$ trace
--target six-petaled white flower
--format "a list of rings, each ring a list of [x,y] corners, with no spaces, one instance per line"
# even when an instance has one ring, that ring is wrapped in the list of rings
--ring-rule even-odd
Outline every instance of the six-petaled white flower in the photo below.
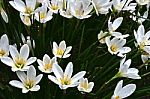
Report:
[[[136,89],[136,85],[134,84],[129,84],[123,87],[123,80],[122,80],[120,81],[119,81],[116,87],[113,95],[111,99],[122,99],[127,97],[131,95],[132,93],[133,95],[133,93]]]
[[[129,68],[131,64],[131,59],[127,59],[129,60],[125,61],[126,60],[126,56],[121,60],[120,65],[119,71],[117,75],[120,77],[125,77],[133,79],[141,79],[141,78],[138,74],[139,70],[138,72],[138,69],[134,68]]]
[[[43,58],[43,61],[39,59],[37,61],[39,65],[38,67],[40,71],[44,72],[45,73],[51,73],[52,72],[52,68],[55,63],[57,63],[57,61],[56,57],[54,57],[51,59],[46,53]]]
[[[36,77],[36,71],[34,67],[35,66],[30,66],[30,67],[27,71],[27,75],[24,73],[26,72],[18,71],[16,73],[18,77],[21,81],[15,80],[10,81],[9,84],[15,87],[20,88],[22,89],[22,93],[27,93],[29,91],[37,91],[41,88],[39,87],[41,86],[37,85],[39,83],[43,76],[43,74],[41,74]]]
[[[70,87],[75,87],[80,83],[78,82],[82,77],[83,79],[83,75],[84,76],[86,72],[84,71],[82,71],[78,73],[72,77],[71,78],[73,71],[73,66],[72,62],[69,62],[65,70],[65,71],[64,73],[62,69],[58,64],[54,64],[53,69],[52,67],[52,72],[53,70],[54,74],[56,77],[49,75],[48,74],[48,78],[56,84],[59,85],[60,89],[66,89]]]
[[[129,47],[123,47],[126,43],[126,39],[123,39],[113,38],[111,41],[109,37],[106,38],[106,43],[108,47],[108,51],[112,54],[116,54],[117,56],[124,57],[125,54],[131,51],[131,48]]]
[[[66,45],[65,41],[61,41],[59,45],[59,47],[56,42],[53,42],[53,53],[55,57],[62,58],[66,58],[70,56],[72,54],[69,54],[70,50],[71,52],[72,46],[66,47]]]
[[[11,45],[10,46],[9,48],[11,56],[12,56],[12,60],[10,57],[5,57],[1,58],[1,61],[5,64],[11,67],[12,71],[15,71],[13,72],[18,71],[27,71],[25,70],[29,69],[30,66],[28,66],[36,61],[36,57],[32,57],[28,58],[29,56],[29,46],[26,44],[24,44],[20,49],[20,54],[17,49],[17,48]]]
[[[44,4],[40,9],[39,7],[40,11],[36,13],[35,14],[35,19],[41,23],[45,23],[53,18],[52,16],[53,12],[49,11],[51,10],[47,11],[47,8]]]
[[[88,82],[88,79],[86,78],[82,78],[79,80],[79,84],[78,87],[77,87],[79,91],[83,92],[87,92],[87,93],[91,92],[94,86],[94,82]]]
[[[79,19],[83,19],[91,17],[90,12],[92,11],[93,7],[93,5],[92,5],[90,0],[75,0],[75,1],[70,3],[71,9],[70,7],[71,11],[71,14],[75,17]]]

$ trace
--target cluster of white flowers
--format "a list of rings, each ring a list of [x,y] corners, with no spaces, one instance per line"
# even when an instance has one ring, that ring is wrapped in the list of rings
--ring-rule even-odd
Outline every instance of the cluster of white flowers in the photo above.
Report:
[[[37,85],[39,83],[43,76],[43,74],[41,74],[36,77],[36,70],[34,66],[30,64],[34,63],[37,59],[37,63],[39,64],[38,68],[41,72],[46,73],[48,74],[53,72],[56,77],[52,76],[53,75],[48,75],[48,78],[55,83],[58,84],[61,89],[66,89],[70,87],[76,87],[77,85],[78,90],[83,92],[87,92],[87,93],[91,92],[93,87],[94,87],[94,83],[92,82],[88,83],[88,82],[87,78],[83,78],[86,73],[86,71],[82,71],[71,77],[73,72],[73,63],[71,62],[69,62],[65,70],[65,72],[63,72],[62,68],[58,65],[57,58],[68,58],[71,54],[68,53],[72,50],[72,46],[66,47],[66,45],[65,41],[61,41],[59,45],[59,47],[56,42],[53,42],[53,47],[52,51],[54,55],[55,56],[51,59],[47,54],[44,55],[43,60],[38,59],[35,57],[30,57],[29,59],[29,51],[30,53],[29,44],[31,48],[31,41],[32,40],[28,39],[27,42],[30,42],[26,44],[24,36],[22,35],[23,38],[22,38],[25,44],[21,46],[20,51],[19,53],[15,45],[9,45],[9,41],[7,35],[5,34],[1,37],[0,42],[0,58],[3,63],[11,67],[12,71],[17,73],[18,78],[22,81],[13,80],[8,83],[12,85],[12,86],[23,89],[22,90],[22,93],[26,93],[29,91],[37,91],[41,88],[39,87],[41,86]],[[25,73],[27,70],[27,76]],[[11,58],[9,55],[10,52]]]
[[[10,5],[18,11],[19,11],[20,18],[25,25],[29,26],[33,24],[34,20],[36,20],[41,23],[45,23],[53,18],[53,14],[59,14],[66,18],[72,18],[74,17],[78,19],[85,19],[91,17],[94,12],[98,16],[101,14],[107,14],[111,11],[113,13],[118,13],[122,11],[129,11],[131,15],[130,16],[134,21],[140,24],[136,32],[134,29],[135,45],[138,49],[141,54],[141,58],[143,63],[147,63],[150,57],[150,30],[146,34],[143,23],[148,17],[150,2],[150,0],[136,0],[136,3],[132,3],[133,0],[25,0],[25,3],[21,0],[13,0],[9,1]],[[81,71],[76,74],[72,77],[73,69],[73,63],[71,62],[68,63],[64,72],[59,64],[59,59],[67,58],[71,56],[70,51],[72,50],[72,46],[67,47],[65,41],[61,41],[58,46],[57,42],[53,42],[53,47],[52,52],[54,57],[50,58],[48,54],[44,55],[42,60],[35,57],[30,57],[30,51],[35,48],[35,43],[33,39],[32,41],[29,35],[26,39],[21,33],[22,44],[21,45],[20,51],[18,51],[16,46],[12,45],[9,45],[9,39],[5,33],[0,40],[0,58],[3,63],[11,67],[11,70],[16,73],[20,81],[14,80],[10,81],[9,84],[15,87],[22,89],[22,93],[26,93],[29,91],[38,91],[41,87],[37,84],[42,80],[43,74],[36,76],[36,69],[32,64],[37,61],[38,65],[38,69],[42,72],[48,74],[52,73],[55,75],[48,75],[48,79],[50,80],[59,86],[59,88],[64,90],[70,87],[76,87],[79,91],[88,93],[91,92],[94,86],[94,82],[88,82],[88,79],[84,77],[87,71]],[[107,31],[101,30],[98,36],[99,43],[106,44],[108,50],[112,55],[116,55],[122,58],[120,63],[120,67],[118,73],[112,79],[119,77],[124,77],[132,79],[142,79],[138,74],[139,70],[135,68],[129,68],[131,64],[131,58],[126,61],[126,54],[131,53],[131,48],[125,46],[127,41],[127,37],[131,35],[125,34],[118,31],[118,29],[121,25],[123,21],[123,17],[119,17],[115,19],[111,15],[108,20],[108,27]],[[129,96],[134,92],[136,88],[136,84],[129,84],[123,87],[123,80],[118,82],[118,83],[112,96],[112,99],[120,99],[125,98]],[[2,7],[0,1],[0,9],[1,15],[5,22],[8,23],[8,17],[6,13]],[[135,13],[136,7],[138,6],[140,10],[140,6],[146,6],[147,9],[142,16],[140,12]]]
[[[33,22],[34,18],[35,19],[41,23],[45,23],[53,18],[53,14],[58,14],[58,13],[62,16],[66,18],[71,18],[75,17],[79,19],[83,19],[91,17],[92,13],[95,12],[99,17],[99,14],[107,14],[111,11],[114,12],[127,11],[134,12],[137,5],[147,5],[147,9],[149,9],[149,4],[150,6],[149,0],[136,0],[137,3],[132,3],[133,0],[25,0],[25,2],[24,2],[21,0],[14,0],[9,2],[11,6],[12,6],[17,10],[20,12],[20,17],[22,21],[25,25],[30,26]],[[1,10],[0,8],[1,14],[4,20],[8,23],[8,17],[5,11],[1,8]],[[143,22],[143,18],[139,18],[138,22],[140,23]],[[134,16],[132,16],[134,20],[136,19],[135,14],[133,12]],[[144,18],[146,17],[144,14]],[[140,15],[139,12],[138,15]],[[39,5],[41,4],[42,6]],[[148,14],[148,11],[147,12]]]

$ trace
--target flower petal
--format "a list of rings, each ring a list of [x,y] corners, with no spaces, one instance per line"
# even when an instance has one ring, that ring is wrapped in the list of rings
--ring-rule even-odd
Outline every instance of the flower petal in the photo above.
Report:
[[[20,52],[20,54],[26,61],[29,55],[29,46],[26,44],[25,44],[21,47]]]
[[[35,79],[37,85],[41,80],[43,76],[43,74],[38,75]]]
[[[65,75],[69,78],[71,78],[73,71],[73,66],[72,62],[69,62],[65,70],[64,75]]]
[[[71,78],[72,84],[76,82],[83,77],[86,73],[86,71],[82,71],[78,73]]]
[[[136,85],[134,84],[129,84],[125,86],[120,90],[121,91],[117,94],[120,96],[122,97],[120,98],[125,98],[129,96],[135,91],[136,87]]]
[[[27,66],[35,62],[37,58],[35,57],[31,57],[27,60],[26,64]]]
[[[63,76],[63,71],[61,67],[57,64],[54,64],[52,70],[57,78],[58,79],[62,78]]]
[[[25,82],[26,78],[27,77],[25,73],[21,71],[17,71],[16,73],[19,79],[23,82]]]
[[[22,83],[21,82],[16,80],[13,80],[9,82],[9,84],[15,87],[19,88],[23,88],[24,87]]]
[[[48,78],[53,82],[58,85],[60,84],[57,78],[53,76],[49,75],[48,74]]]
[[[35,70],[34,66],[30,66],[29,70],[27,72],[27,79],[29,79],[34,80],[36,76],[36,68]]]
[[[13,60],[9,57],[2,57],[1,60],[3,63],[9,66],[13,67],[14,65],[14,64]]]

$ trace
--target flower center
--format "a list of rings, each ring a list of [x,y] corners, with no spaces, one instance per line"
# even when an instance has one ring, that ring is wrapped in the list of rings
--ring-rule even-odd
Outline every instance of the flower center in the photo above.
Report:
[[[63,55],[64,54],[64,50],[63,50],[59,48],[57,51],[58,56],[59,55]]]
[[[52,68],[52,64],[50,63],[46,64],[45,63],[44,69],[47,70],[48,70]]]
[[[29,79],[30,80],[26,80],[25,83],[25,85],[24,85],[26,89],[31,89],[34,85],[34,81]]]
[[[62,79],[61,77],[61,84],[64,85],[70,85],[71,83],[71,79],[67,76],[69,75],[65,75]]]
[[[113,44],[110,48],[112,52],[116,52],[118,49],[117,45],[115,44]]]
[[[0,49],[0,56],[4,56],[6,53],[4,50]]]
[[[51,8],[53,10],[58,10],[59,7],[56,5],[52,5]]]
[[[116,96],[115,99],[122,99],[118,96]]]
[[[30,14],[34,11],[33,10],[31,7],[26,7],[25,13]]]
[[[16,57],[15,62],[15,66],[18,68],[23,68],[25,64],[25,60],[21,57]]]
[[[88,88],[88,83],[84,82],[80,84],[80,86],[87,90]]]
[[[46,13],[40,13],[40,19],[44,19],[46,17]]]

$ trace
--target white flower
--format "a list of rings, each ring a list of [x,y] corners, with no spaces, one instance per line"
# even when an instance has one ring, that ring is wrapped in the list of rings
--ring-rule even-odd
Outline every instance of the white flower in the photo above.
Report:
[[[18,71],[27,71],[25,70],[29,69],[30,66],[29,65],[36,61],[36,57],[32,57],[28,58],[29,56],[29,46],[26,44],[24,44],[20,49],[20,54],[15,47],[11,45],[10,46],[9,48],[11,56],[12,56],[12,60],[10,57],[7,57],[1,58],[1,61],[5,64],[11,67],[12,71],[15,71],[13,72]]]
[[[101,32],[98,34],[98,38],[99,42],[103,44],[106,43],[105,40],[107,36],[108,32],[99,31]]]
[[[35,13],[35,19],[41,23],[45,23],[53,18],[52,14],[54,14],[50,11],[51,10],[47,11],[47,7],[44,5],[43,5],[40,10],[39,12]]]
[[[108,25],[109,35],[111,36],[115,36],[117,38],[121,38],[121,39],[125,38],[129,36],[129,34],[122,35],[122,33],[118,32],[115,31],[119,28],[119,27],[121,24],[123,20],[123,17],[120,17],[116,19],[112,22],[111,21],[111,15],[108,21]]]
[[[22,89],[22,93],[27,93],[29,91],[37,91],[41,88],[39,87],[41,86],[37,85],[39,83],[43,76],[43,74],[41,74],[36,77],[36,71],[34,67],[35,66],[30,66],[30,67],[27,71],[27,76],[24,72],[20,71],[17,71],[16,73],[18,77],[21,81],[22,82],[15,80],[13,80],[9,82],[9,84],[15,87],[20,88]]]
[[[120,66],[118,74],[119,77],[125,77],[133,79],[141,79],[141,78],[138,74],[139,70],[138,72],[138,69],[134,68],[129,68],[131,63],[131,59],[129,59],[126,61],[125,62],[126,58],[125,56],[121,61],[120,64]]]
[[[111,8],[112,4],[113,3],[109,1],[111,0],[92,0],[92,3],[96,12],[97,15],[99,15],[99,13],[102,14],[107,14],[108,13],[110,8]]]
[[[108,29],[111,35],[115,36],[122,35],[120,32],[115,32],[119,27],[121,24],[123,20],[123,17],[120,17],[116,19],[112,22],[111,21],[111,15],[108,21]]]
[[[70,56],[72,54],[69,54],[70,50],[71,52],[72,46],[70,46],[66,48],[66,44],[65,41],[61,41],[59,45],[59,47],[56,42],[53,42],[53,55],[54,53],[55,57],[62,58],[66,58]]]
[[[1,36],[0,43],[0,58],[5,57],[9,55],[9,42],[8,38],[6,34],[5,34]]]
[[[125,54],[131,51],[131,48],[129,47],[123,47],[126,43],[126,39],[123,39],[113,38],[111,41],[109,37],[106,38],[106,43],[108,47],[108,51],[113,55],[114,54],[116,54],[121,57],[124,57],[124,53]]]
[[[59,10],[63,8],[63,1],[61,0],[51,0],[48,4],[48,9],[49,7],[50,11],[57,14]]]
[[[51,59],[46,53],[43,58],[43,61],[39,59],[37,61],[39,65],[38,67],[40,71],[44,72],[45,73],[51,73],[52,72],[52,68],[55,63],[57,63],[57,59],[58,58],[54,57]]]
[[[142,62],[144,63],[148,61],[150,57],[150,54],[145,52],[141,55]],[[146,63],[145,65],[147,65]]]
[[[67,2],[67,5],[66,10],[60,9],[60,15],[67,18],[72,18],[74,16],[71,15],[70,2]]]
[[[146,5],[150,3],[150,0],[136,0],[136,2],[140,5]]]
[[[91,15],[89,15],[93,8],[93,5],[92,5],[90,0],[75,0],[75,1],[70,3],[70,8],[71,6],[70,10],[71,8],[71,14],[75,17],[79,19],[83,19],[91,17]]]
[[[79,81],[79,83],[78,87],[77,87],[79,91],[86,92],[88,93],[91,92],[94,86],[94,82],[89,82],[88,84],[88,79],[87,78],[83,79],[85,78],[81,78]]]
[[[137,33],[134,29],[134,34],[136,41],[135,45],[136,43],[136,47],[138,47],[142,50],[148,53],[150,53],[150,45],[149,47],[150,43],[150,39],[149,41],[150,36],[150,32],[149,30],[146,34],[145,31],[144,26],[142,25],[140,25],[137,31]]]
[[[82,78],[84,77],[82,76],[84,76],[86,72],[84,71],[82,71],[78,73],[72,77],[71,78],[73,71],[73,66],[72,62],[69,62],[65,70],[65,71],[64,73],[62,69],[58,64],[54,64],[53,68],[52,69],[54,73],[54,74],[56,77],[49,75],[48,76],[49,79],[58,85],[59,85],[60,89],[66,89],[70,87],[76,87],[78,84],[78,80]]]
[[[122,99],[127,97],[131,95],[136,89],[136,85],[134,84],[129,84],[123,87],[123,80],[119,81],[115,89],[114,94],[111,99]]]
[[[10,5],[12,6],[17,10],[23,15],[29,16],[35,13],[34,10],[35,12],[36,0],[25,0],[25,4],[22,0],[15,0],[13,1],[9,1]]]
[[[8,22],[8,18],[7,14],[3,8],[0,8],[1,15],[3,19],[7,24]]]

